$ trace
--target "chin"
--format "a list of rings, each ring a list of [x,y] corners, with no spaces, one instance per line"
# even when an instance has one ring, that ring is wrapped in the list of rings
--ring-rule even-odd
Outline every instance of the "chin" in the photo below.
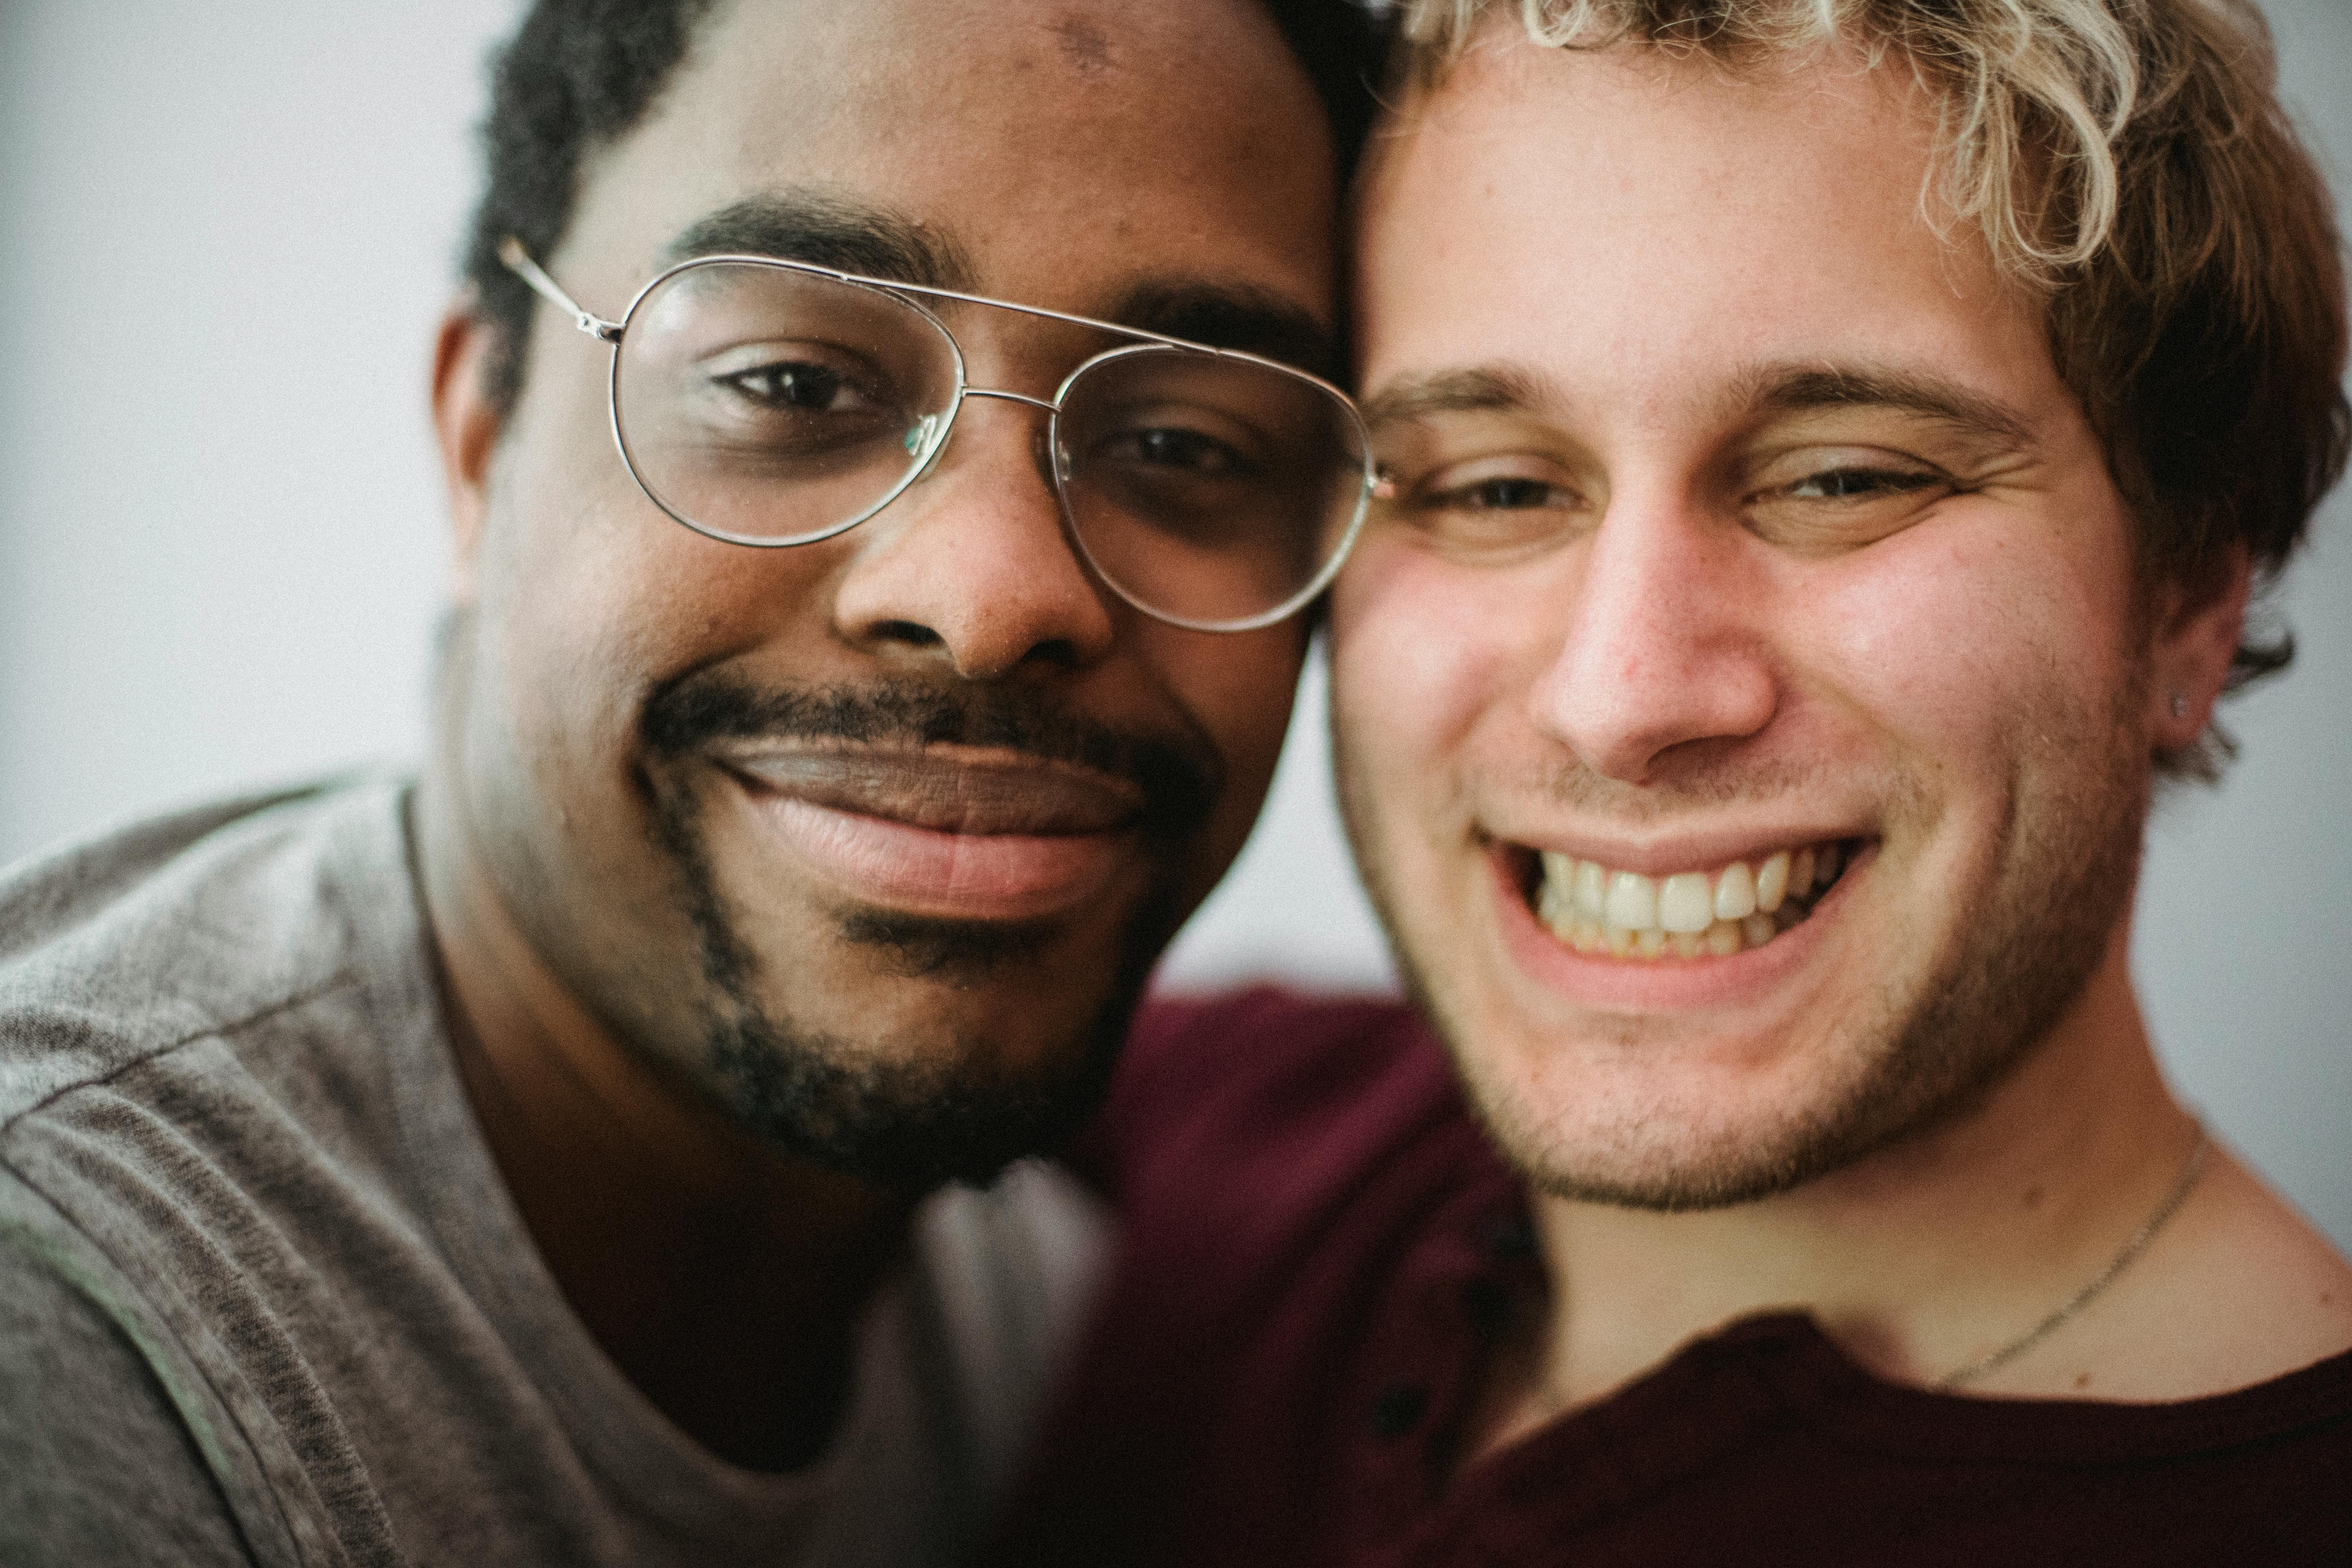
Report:
[[[727,1112],[756,1137],[791,1156],[884,1188],[916,1193],[953,1179],[982,1184],[1015,1158],[1055,1152],[1092,1111],[1108,1080],[1134,1001],[1131,994],[1108,999],[1077,1035],[1011,1073],[994,1065],[989,1045],[965,1040],[886,1041],[845,1039],[760,1015],[738,1013],[713,1018],[704,1041],[705,1065]]]
[[[1571,1068],[1554,1047],[1544,1066],[1517,1068],[1457,1058],[1474,1110],[1506,1158],[1537,1190],[1561,1198],[1664,1212],[1717,1208],[1771,1196],[1860,1157],[1882,1132],[1880,1090],[1863,1081],[1827,1081],[1819,1051],[1767,1064],[1656,1060],[1672,1047],[1636,1046],[1653,1059],[1642,1066],[1591,1062]]]
[[[738,1123],[785,1153],[884,1187],[918,1192],[950,1179],[983,1182],[1013,1159],[1055,1152],[1099,1103],[1141,992],[1174,924],[1168,900],[1147,894],[1123,911],[1076,926],[943,921],[870,910],[829,917],[839,925],[819,966],[763,963],[728,923],[704,930],[698,1073]]]

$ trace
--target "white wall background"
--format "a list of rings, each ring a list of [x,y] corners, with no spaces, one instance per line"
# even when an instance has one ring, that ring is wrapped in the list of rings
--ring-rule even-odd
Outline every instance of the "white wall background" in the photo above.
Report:
[[[483,53],[517,14],[513,0],[219,0],[204,7],[144,0],[0,0],[0,862],[166,803],[418,750],[425,656],[445,559],[425,407],[427,354],[476,179],[469,130],[481,110]],[[2297,669],[2234,710],[2247,754],[2221,793],[2175,798],[2159,816],[2143,898],[2137,964],[2168,1064],[2187,1096],[2346,1247],[2352,1247],[2352,500],[2339,495],[2280,603],[2304,642]],[[1271,972],[1322,984],[1385,984],[1390,966],[1353,880],[1328,801],[1320,679],[1309,679],[1271,808],[1238,869],[1180,942],[1166,975],[1190,986]],[[2323,148],[2338,189],[2352,194],[2352,6],[2344,0],[2273,0],[2289,97]]]

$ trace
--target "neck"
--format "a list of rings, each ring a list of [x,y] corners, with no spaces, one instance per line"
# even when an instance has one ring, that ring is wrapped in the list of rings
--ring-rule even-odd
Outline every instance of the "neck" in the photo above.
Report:
[[[2020,1337],[2101,1272],[2174,1187],[2198,1132],[2165,1089],[2128,983],[2126,921],[2075,1005],[2009,1077],[1965,1118],[1782,1194],[1722,1210],[1668,1215],[1538,1196],[1535,1216],[1553,1296],[1518,1361],[1517,1396],[1504,1395],[1500,1441],[1567,1407],[1594,1400],[1659,1363],[1686,1340],[1759,1310],[1806,1310],[1851,1358],[1889,1381],[1928,1386]],[[2098,1336],[2076,1332],[2069,1357],[2042,1357],[2005,1378],[2001,1392],[2059,1394],[2083,1376],[2076,1363]]]
[[[729,1461],[762,1469],[793,1468],[815,1458],[836,1426],[850,1393],[858,1322],[906,1234],[908,1201],[784,1156],[671,1080],[583,1007],[530,945],[473,850],[459,803],[443,780],[428,779],[417,798],[419,856],[459,1073],[493,1158],[551,1276],[591,1335],[646,1398],[689,1436]]]

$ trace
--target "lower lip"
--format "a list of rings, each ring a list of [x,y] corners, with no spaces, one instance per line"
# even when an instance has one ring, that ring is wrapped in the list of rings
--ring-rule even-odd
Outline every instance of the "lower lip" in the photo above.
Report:
[[[1856,871],[1874,858],[1874,847],[1863,852],[1804,920],[1761,946],[1731,955],[1643,960],[1580,953],[1554,936],[1529,908],[1506,856],[1489,855],[1490,879],[1505,944],[1520,971],[1542,987],[1587,1007],[1615,1012],[1703,1011],[1756,1001],[1804,964],[1821,944]]]
[[[1105,890],[1118,870],[1125,832],[1063,836],[968,834],[940,831],[815,805],[790,795],[754,796],[761,816],[788,848],[854,900],[909,913],[950,919],[1012,921],[1044,918],[1076,908]]]

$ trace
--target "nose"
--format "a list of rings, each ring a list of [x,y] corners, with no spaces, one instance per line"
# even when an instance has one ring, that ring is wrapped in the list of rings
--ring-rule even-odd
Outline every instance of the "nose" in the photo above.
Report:
[[[1770,721],[1780,700],[1780,686],[1763,634],[1766,584],[1744,532],[1729,521],[1714,518],[1693,498],[1662,488],[1647,492],[1620,489],[1585,545],[1564,612],[1564,641],[1529,693],[1535,722],[1603,777],[1635,784],[1658,782],[1678,758],[1698,757],[1707,742],[1738,742],[1756,735]]]
[[[960,678],[987,681],[1031,666],[1083,668],[1108,653],[1116,629],[1110,606],[1067,543],[1041,441],[1045,416],[1022,399],[969,399],[958,414],[946,445],[920,479],[856,531],[866,535],[841,582],[834,608],[840,634],[861,647],[944,659]]]

